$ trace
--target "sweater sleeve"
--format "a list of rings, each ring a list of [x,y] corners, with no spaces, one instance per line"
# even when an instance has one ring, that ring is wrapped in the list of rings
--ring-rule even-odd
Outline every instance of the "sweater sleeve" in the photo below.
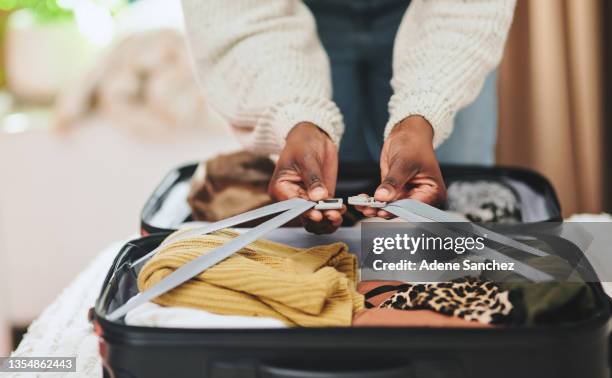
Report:
[[[398,31],[394,48],[392,85],[394,93],[389,102],[390,118],[385,129],[385,138],[398,122],[411,115],[419,115],[427,119],[434,129],[434,147],[439,146],[452,132],[454,118],[458,110],[472,102],[476,98],[482,87],[487,74],[499,63],[514,13],[515,0],[412,0]]]
[[[343,121],[339,110],[331,98],[331,74],[328,58],[318,38],[314,18],[306,6],[299,0],[182,0],[188,40],[198,78],[206,94],[209,104],[230,122],[245,147],[263,153],[278,153],[284,145],[286,135],[292,127],[301,122],[312,122],[325,131],[338,146],[343,130]]]

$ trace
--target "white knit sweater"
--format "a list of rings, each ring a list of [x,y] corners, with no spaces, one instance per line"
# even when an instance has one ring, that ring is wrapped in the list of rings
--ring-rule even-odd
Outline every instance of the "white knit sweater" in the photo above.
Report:
[[[339,109],[331,99],[332,91],[329,61],[317,35],[315,22],[308,8],[299,0],[183,0],[183,7],[191,50],[200,82],[206,93],[210,105],[228,119],[245,147],[265,153],[277,153],[283,146],[286,135],[293,126],[302,121],[312,122],[328,133],[336,145],[340,141],[344,127]],[[516,0],[412,0],[398,31],[394,48],[392,85],[394,93],[389,102],[390,117],[385,132],[385,137],[394,125],[410,115],[421,115],[434,127],[434,147],[443,142],[451,133],[456,112],[476,98],[488,73],[499,63],[513,14]]]

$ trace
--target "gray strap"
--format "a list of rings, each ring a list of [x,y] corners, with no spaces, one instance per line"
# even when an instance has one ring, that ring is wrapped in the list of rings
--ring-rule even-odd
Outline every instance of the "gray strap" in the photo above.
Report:
[[[554,277],[549,274],[524,263],[485,246],[483,250],[478,252],[481,256],[502,262],[509,263],[513,263],[515,268],[515,272],[528,279],[535,282],[549,281],[553,281]],[[396,206],[396,201],[383,208],[385,210],[403,219],[413,222],[424,222],[421,226],[431,232],[438,234],[449,235],[454,237],[460,235],[443,226],[439,221],[435,221],[421,215],[424,214],[416,214],[409,210],[404,206]],[[440,231],[440,227],[444,227],[444,231]],[[427,219],[425,222],[421,219]]]
[[[403,199],[388,205],[396,206],[407,210],[437,222],[454,223],[453,226],[474,234],[485,237],[496,242],[515,248],[519,250],[539,257],[548,256],[549,254],[538,249],[501,234],[497,233],[486,228],[465,220],[465,219],[446,212],[434,207],[413,199]]]
[[[131,310],[175,288],[209,268],[220,262],[233,254],[237,251],[260,238],[267,233],[283,225],[313,207],[316,203],[302,199],[299,203],[292,208],[240,235],[221,246],[216,248],[184,265],[147,290],[135,296],[129,301],[107,315],[107,319],[111,321],[117,320],[124,316]]]
[[[204,235],[216,231],[227,228],[256,219],[291,209],[306,203],[310,203],[310,201],[300,198],[295,198],[275,203],[256,209],[225,219],[199,227],[193,228],[181,233],[171,235],[167,238],[155,249],[137,260],[131,264],[131,268],[136,268],[143,264],[165,246],[171,243],[201,235]]]

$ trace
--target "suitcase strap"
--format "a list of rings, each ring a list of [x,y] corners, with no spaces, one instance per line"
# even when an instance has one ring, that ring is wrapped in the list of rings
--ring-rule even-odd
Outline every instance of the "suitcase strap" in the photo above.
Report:
[[[419,222],[420,226],[433,233],[457,237],[462,235],[452,231],[441,222],[453,222],[453,227],[461,228],[464,231],[481,236],[529,253],[535,254],[538,256],[546,256],[548,254],[525,244],[472,223],[444,212],[436,208],[415,200],[408,199],[394,202],[386,205],[382,209],[410,222]],[[502,262],[514,264],[516,273],[534,282],[553,281],[554,277],[547,273],[506,255],[485,245],[484,248],[476,253],[479,257]]]
[[[497,233],[479,225],[466,220],[453,214],[450,214],[437,208],[413,199],[403,199],[389,204],[382,209],[391,212],[393,211],[386,208],[390,206],[400,208],[412,213],[417,214],[432,221],[446,223],[454,223],[453,226],[461,229],[467,232],[481,236],[499,243],[539,257],[548,256],[549,254],[536,248],[501,234]]]
[[[229,227],[276,213],[282,213],[238,236],[222,246],[216,248],[182,266],[159,282],[145,291],[136,295],[127,302],[107,315],[107,319],[113,321],[120,319],[133,309],[175,288],[230,256],[237,251],[317,205],[317,203],[299,198],[289,200],[276,203],[210,224],[192,229],[169,237],[158,247],[132,264],[130,268],[136,268],[153,256],[163,247],[169,244]],[[443,226],[440,222],[453,222],[465,224],[468,232],[484,236],[499,242],[539,256],[546,255],[545,253],[515,240],[493,232],[487,229],[446,213],[436,208],[415,200],[407,199],[387,204],[383,209],[409,222],[430,223],[427,228],[438,234],[443,227],[445,235],[449,233],[448,227]],[[548,274],[485,246],[482,252],[483,257],[492,258],[504,262],[510,262],[515,264],[517,273],[533,281],[549,281],[554,278]]]
[[[288,210],[240,235],[221,246],[189,262],[173,272],[156,284],[143,292],[138,294],[106,316],[108,320],[113,321],[120,319],[133,309],[179,286],[209,268],[215,265],[251,243],[310,209],[314,207],[317,203],[297,198],[274,204],[254,211],[258,214],[264,214],[250,219],[256,219],[262,216],[273,214],[281,211],[289,206]],[[171,241],[173,242],[197,235],[203,235],[202,230],[216,230],[228,227],[230,223],[240,224],[247,220],[233,216],[233,222],[223,221],[199,229],[199,233],[195,231],[187,236],[180,234]],[[250,212],[250,217],[254,214]]]
[[[223,229],[228,228],[250,221],[291,209],[310,201],[299,198],[295,198],[275,203],[234,216],[212,223],[190,229],[180,233],[173,234],[168,237],[155,249],[131,264],[132,269],[136,268],[142,265],[167,245],[175,242],[206,234]]]

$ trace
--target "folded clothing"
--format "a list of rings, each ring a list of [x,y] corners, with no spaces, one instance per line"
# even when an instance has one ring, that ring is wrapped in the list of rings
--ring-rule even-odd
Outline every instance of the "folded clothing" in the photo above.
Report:
[[[202,310],[184,307],[164,307],[151,302],[147,302],[128,312],[125,317],[125,323],[134,326],[176,328],[183,328],[232,329],[275,328],[283,328],[287,326],[281,321],[274,318],[225,315],[218,315]]]
[[[401,281],[360,281],[357,286],[357,291],[365,296],[365,308],[373,308],[377,307],[395,294],[400,287],[405,283]]]
[[[447,283],[419,284],[399,283],[395,281],[381,281],[363,282],[359,284],[359,291],[365,295],[366,307],[374,307],[410,310],[419,309],[430,309],[438,312],[484,323],[528,326],[533,325],[549,325],[575,323],[592,317],[597,311],[597,303],[592,287],[581,279],[579,271],[585,268],[579,263],[571,264],[564,258],[559,256],[566,252],[567,243],[556,237],[549,240],[523,240],[522,242],[549,253],[546,257],[532,256],[508,247],[501,248],[500,252],[550,274],[557,278],[557,282],[548,282],[534,283],[512,271],[483,271],[478,279],[472,278],[456,280]]]
[[[458,317],[444,315],[431,310],[415,310],[407,311],[384,308],[372,308],[358,311],[353,318],[353,326],[358,327],[421,327],[444,328],[489,328],[494,325],[465,320]]]
[[[597,310],[597,304],[592,288],[583,281],[578,271],[578,266],[574,266],[562,257],[555,255],[568,246],[562,244],[555,247],[558,251],[554,250],[552,246],[545,242],[538,240],[525,240],[523,242],[551,254],[547,256],[539,257],[533,256],[526,258],[519,252],[510,248],[505,248],[500,251],[507,255],[521,260],[533,267],[548,273],[557,278],[558,282],[548,282],[534,283],[511,271],[490,271],[484,272],[480,275],[484,279],[497,281],[504,290],[510,291],[513,303],[515,308],[513,312],[513,323],[524,325],[547,325],[567,323],[575,323],[593,316]]]
[[[316,327],[333,326],[350,326],[354,312],[363,308],[363,296],[356,291],[355,284],[357,277],[357,260],[344,243],[336,243],[303,249],[263,240],[258,240],[178,287],[155,299],[155,303],[165,306],[182,306],[202,309],[217,314],[270,317],[278,319],[289,325]],[[186,263],[226,243],[238,234],[225,230],[172,243],[166,246],[144,265],[138,277],[138,287],[141,292],[149,288]]]
[[[570,282],[557,282],[527,283],[509,282],[501,284],[504,288],[511,291],[515,308],[513,319],[513,323],[524,325],[550,325],[568,323],[575,323],[591,317],[596,313],[597,308],[595,298],[591,289],[586,283]]]
[[[273,201],[266,191],[275,166],[273,162],[266,156],[259,155],[246,151],[240,151],[235,153],[220,155],[199,165],[191,180],[191,188],[188,197],[188,201],[192,209],[192,215],[195,220],[213,222],[257,208],[261,207]]]
[[[449,282],[412,284],[406,283],[399,286],[394,294],[379,305],[379,308],[386,308],[402,310],[428,309],[446,315],[453,316],[470,321],[477,321],[484,324],[497,324],[508,323],[511,319],[513,305],[509,297],[509,291],[500,289],[499,285],[489,281],[483,281],[470,276],[453,280]]]
[[[517,223],[522,220],[520,199],[517,193],[509,186],[501,182],[482,180],[475,181],[456,181],[451,183],[447,189],[448,197],[448,209],[465,215],[470,221],[477,222]]]

